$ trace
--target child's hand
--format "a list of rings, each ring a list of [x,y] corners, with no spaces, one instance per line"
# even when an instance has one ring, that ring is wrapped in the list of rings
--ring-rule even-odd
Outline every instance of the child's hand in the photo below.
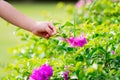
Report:
[[[33,28],[32,29],[32,33],[36,35],[44,38],[49,39],[49,37],[50,37],[56,34],[56,30],[52,23],[48,22],[37,22]]]
[[[52,36],[56,34],[56,30],[54,26],[53,27],[52,23],[48,22],[37,22],[28,17],[21,13],[17,10],[11,5],[5,1],[4,0],[0,0],[0,17],[1,17],[14,25],[24,29],[31,32],[36,35],[47,39]]]

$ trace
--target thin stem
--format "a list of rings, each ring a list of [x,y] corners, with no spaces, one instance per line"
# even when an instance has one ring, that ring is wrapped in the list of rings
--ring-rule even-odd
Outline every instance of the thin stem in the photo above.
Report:
[[[76,33],[75,29],[76,31],[76,12],[74,10],[74,37],[76,36],[75,32]]]
[[[90,12],[91,10],[97,1],[98,0],[94,0],[90,6],[89,9]]]

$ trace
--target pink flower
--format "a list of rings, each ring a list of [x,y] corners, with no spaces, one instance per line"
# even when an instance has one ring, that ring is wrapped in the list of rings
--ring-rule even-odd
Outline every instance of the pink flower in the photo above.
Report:
[[[86,0],[86,3],[91,3],[93,1],[91,0]]]
[[[85,0],[87,1],[83,0],[80,0],[75,4],[76,8],[79,8],[87,3],[91,3],[93,1],[91,0]],[[86,3],[85,4],[85,2],[86,2]]]
[[[112,54],[115,54],[115,51],[112,51]]]
[[[70,44],[71,47],[83,47],[86,43],[87,45],[87,40],[82,33],[79,37],[72,37],[65,40]]]
[[[33,70],[32,74],[30,75],[29,80],[47,80],[53,75],[53,71],[51,66],[47,64],[45,64],[43,65],[38,68]]]
[[[63,73],[64,80],[68,80],[69,71],[67,71]]]
[[[77,7],[75,8],[79,8],[85,4],[85,1],[84,0],[79,0],[76,4],[75,6]]]
[[[64,41],[66,41],[65,38],[59,37],[58,36],[57,40]]]

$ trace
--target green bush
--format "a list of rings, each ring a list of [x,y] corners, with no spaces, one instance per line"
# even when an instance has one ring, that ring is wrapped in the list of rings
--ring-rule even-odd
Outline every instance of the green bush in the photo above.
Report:
[[[69,76],[69,80],[120,80],[120,28],[120,2],[114,2],[110,0],[94,0],[91,4],[87,4],[83,6],[78,9],[71,5],[67,5],[66,7],[68,15],[70,15],[70,20],[64,20],[64,22],[57,21],[55,22],[54,23],[58,31],[57,35],[47,40],[40,38],[37,37],[26,32],[23,33],[23,30],[17,30],[17,35],[21,36],[22,40],[26,41],[26,44],[16,47],[13,51],[15,54],[15,58],[17,61],[12,64],[9,64],[6,68],[11,70],[11,73],[3,78],[3,80],[27,80],[29,76],[34,68],[38,67],[47,62],[53,67],[54,73],[50,80],[62,80],[64,79],[62,73],[68,70],[70,71]],[[63,41],[59,40],[58,37],[69,38],[71,35],[78,36],[83,32],[89,42],[83,47],[70,47],[68,43]]]

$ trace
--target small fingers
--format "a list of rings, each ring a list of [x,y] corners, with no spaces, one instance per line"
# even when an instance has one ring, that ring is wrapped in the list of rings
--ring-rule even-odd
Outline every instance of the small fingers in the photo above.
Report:
[[[55,35],[56,33],[56,29],[52,23],[48,23],[49,26],[48,26],[52,31],[52,35]]]
[[[34,27],[36,28],[33,33],[34,34],[37,36],[42,37],[47,39],[52,36],[56,34],[56,30],[53,24],[49,22],[43,22],[45,23],[40,23],[36,26],[38,27]]]
[[[50,36],[47,34],[43,37],[46,39],[49,39]]]
[[[34,35],[47,39],[49,39],[50,36],[48,36],[50,35],[44,32],[39,33],[41,32],[33,32]]]
[[[41,37],[46,38],[44,39],[49,39],[50,35],[49,37],[49,34],[45,33],[41,33]]]
[[[52,36],[52,32],[54,32],[48,27],[47,26],[46,31],[50,36]]]

